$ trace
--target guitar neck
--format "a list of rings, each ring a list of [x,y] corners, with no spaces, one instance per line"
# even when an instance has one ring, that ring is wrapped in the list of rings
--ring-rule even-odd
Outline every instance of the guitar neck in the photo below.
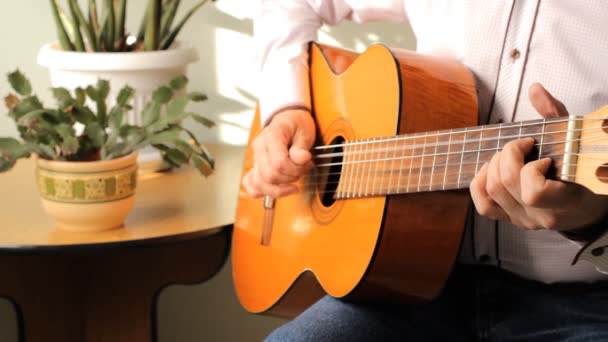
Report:
[[[535,148],[526,158],[533,160],[549,157],[553,159],[554,172],[563,166],[568,127],[568,118],[552,118],[529,121],[455,129],[351,141],[341,145],[342,160],[339,164],[339,182],[335,191],[335,198],[348,198],[468,188],[478,170],[510,141],[527,137],[535,138]],[[333,163],[333,170],[326,173],[336,173],[336,163]],[[557,177],[553,171],[552,177]]]

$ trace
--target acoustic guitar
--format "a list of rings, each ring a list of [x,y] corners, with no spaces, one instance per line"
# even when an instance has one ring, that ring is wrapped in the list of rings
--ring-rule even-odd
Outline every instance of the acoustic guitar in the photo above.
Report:
[[[324,293],[343,299],[382,302],[423,302],[431,300],[439,294],[454,264],[461,242],[467,216],[472,213],[470,197],[467,188],[478,170],[509,141],[531,136],[537,141],[531,159],[550,157],[554,160],[550,177],[580,184],[598,193],[608,194],[607,134],[608,106],[588,115],[479,126],[476,90],[472,74],[458,62],[375,45],[360,55],[331,47],[310,44],[310,78],[313,112],[318,131],[318,141],[313,149],[315,169],[298,182],[301,192],[278,199],[252,199],[241,189],[233,235],[233,278],[239,300],[248,311],[256,313],[267,312],[288,316],[317,299]],[[253,165],[253,151],[248,147],[245,158],[243,176]],[[261,129],[257,112],[250,134],[250,144]]]

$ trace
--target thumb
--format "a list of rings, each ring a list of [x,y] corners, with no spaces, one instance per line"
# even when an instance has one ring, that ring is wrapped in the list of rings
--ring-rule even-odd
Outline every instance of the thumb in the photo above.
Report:
[[[539,83],[535,83],[530,86],[528,93],[530,101],[532,105],[535,109],[542,117],[547,118],[563,116],[568,116],[567,110],[563,103],[556,99]]]
[[[290,157],[295,164],[303,165],[309,163],[312,158],[310,150],[314,143],[315,136],[314,133],[314,127],[306,127],[298,126],[293,137],[289,152]],[[310,132],[312,129],[312,133]]]

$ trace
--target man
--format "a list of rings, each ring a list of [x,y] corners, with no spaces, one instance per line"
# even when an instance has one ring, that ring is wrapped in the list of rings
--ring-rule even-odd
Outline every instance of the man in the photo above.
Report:
[[[588,113],[608,103],[608,2],[601,0],[578,1],[564,0],[456,1],[442,0],[262,0],[258,6],[254,29],[261,65],[260,107],[264,128],[254,142],[255,166],[243,181],[250,195],[281,197],[298,190],[292,183],[312,166],[310,149],[315,138],[314,123],[310,115],[306,42],[316,39],[316,32],[323,23],[331,25],[347,19],[362,22],[377,20],[409,21],[416,36],[418,52],[456,58],[472,70],[478,85],[481,122],[494,123],[567,115]],[[270,336],[269,341],[444,341],[608,341],[608,276],[589,262],[570,264],[584,242],[602,235],[608,225],[608,197],[596,195],[577,185],[548,180],[544,176],[551,163],[548,158],[524,164],[524,157],[534,147],[532,138],[511,141],[479,171],[469,189],[478,214],[468,229],[459,258],[459,263],[443,294],[431,304],[422,306],[362,306],[326,297]]]

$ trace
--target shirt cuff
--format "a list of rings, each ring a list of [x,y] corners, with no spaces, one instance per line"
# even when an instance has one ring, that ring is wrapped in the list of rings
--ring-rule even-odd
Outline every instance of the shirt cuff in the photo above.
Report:
[[[262,126],[267,125],[275,114],[279,112],[286,107],[294,107],[298,106],[310,109],[309,71],[307,61],[303,61],[304,57],[292,62],[278,62],[274,63],[269,61],[264,68],[260,76],[261,80],[258,94]]]

